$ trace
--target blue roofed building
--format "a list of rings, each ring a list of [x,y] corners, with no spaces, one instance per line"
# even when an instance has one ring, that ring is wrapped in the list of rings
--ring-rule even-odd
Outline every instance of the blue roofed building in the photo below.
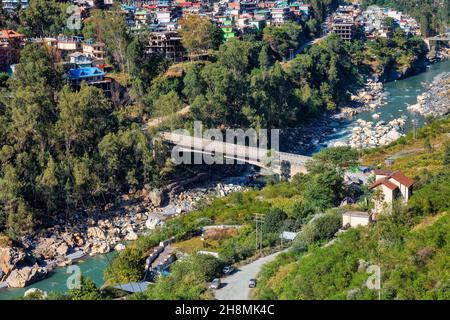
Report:
[[[69,69],[68,76],[69,82],[72,88],[76,90],[80,88],[82,81],[90,85],[96,86],[104,91],[106,97],[111,98],[111,79],[106,77],[106,73],[102,69],[95,67],[86,67],[88,68]]]

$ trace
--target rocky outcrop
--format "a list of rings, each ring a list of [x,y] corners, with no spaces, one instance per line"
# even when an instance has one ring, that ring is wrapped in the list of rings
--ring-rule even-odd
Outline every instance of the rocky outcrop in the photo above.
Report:
[[[155,207],[159,207],[163,205],[164,202],[166,197],[164,192],[158,189],[154,189],[150,191],[149,190],[147,197],[147,198]]]
[[[138,239],[138,235],[133,231],[131,231],[125,236],[125,240],[129,241],[133,241]]]
[[[6,276],[17,267],[17,265],[24,261],[26,257],[26,253],[22,250],[18,248],[14,247],[8,247],[1,247],[0,250],[0,269],[2,272],[4,277]],[[2,277],[0,277],[1,281]]]
[[[120,243],[118,244],[114,247],[115,252],[116,251],[121,251],[126,249],[126,246],[124,244]]]
[[[47,269],[45,267],[41,267],[36,264],[32,266],[27,266],[20,269],[16,269],[12,271],[6,279],[6,282],[10,288],[22,288],[42,279],[46,277],[47,273]]]
[[[87,237],[89,238],[93,238],[102,239],[102,240],[106,239],[106,237],[105,233],[101,228],[97,227],[89,227],[87,231]]]
[[[405,124],[406,119],[402,118],[398,118],[400,119],[395,119],[386,124],[384,121],[380,121],[375,124],[369,121],[365,121],[361,119],[357,119],[358,126],[352,129],[352,133],[349,144],[353,148],[371,148],[380,146],[387,145],[404,135],[400,132]]]
[[[437,76],[429,87],[428,91],[422,94],[417,97],[417,103],[407,107],[409,111],[418,113],[425,117],[430,116],[436,118],[442,117],[450,113],[450,71]]]
[[[99,254],[105,254],[109,252],[110,252],[110,246],[105,242],[100,242],[98,243],[94,243],[92,246],[90,254],[92,255]]]
[[[384,87],[382,83],[371,79],[368,79],[363,88],[359,89],[356,93],[351,95],[351,99],[350,106],[346,107],[340,108],[340,112],[332,117],[336,119],[341,119],[350,118],[355,115],[362,112],[367,111],[371,111],[387,103],[386,101],[387,97],[387,93],[384,91]]]

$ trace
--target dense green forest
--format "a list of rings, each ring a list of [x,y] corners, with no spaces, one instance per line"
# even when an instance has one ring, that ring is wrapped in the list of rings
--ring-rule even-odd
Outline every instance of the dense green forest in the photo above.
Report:
[[[72,92],[67,86],[63,86],[62,72],[47,49],[38,45],[28,45],[23,49],[20,62],[13,76],[6,83],[6,87],[2,88],[0,104],[0,160],[1,164],[0,185],[0,230],[4,230],[12,236],[28,233],[36,226],[44,224],[57,215],[61,216],[79,208],[85,208],[96,203],[96,199],[110,201],[131,187],[137,187],[145,183],[156,183],[157,179],[148,137],[142,132],[137,124],[133,124],[122,110],[115,109],[100,89],[85,85],[77,92]]]
[[[363,6],[376,5],[395,8],[410,15],[415,18],[420,25],[422,34],[426,37],[443,33],[449,25],[450,21],[450,1],[446,0],[441,0],[437,1],[433,0],[362,0],[361,2]]]

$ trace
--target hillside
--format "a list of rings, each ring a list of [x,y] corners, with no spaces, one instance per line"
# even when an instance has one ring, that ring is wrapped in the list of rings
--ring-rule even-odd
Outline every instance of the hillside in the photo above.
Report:
[[[448,119],[434,122],[419,131],[415,140],[410,135],[390,146],[367,152],[363,157],[363,162],[370,165],[383,164],[383,159],[394,156],[395,160],[390,169],[400,169],[415,179],[414,193],[407,205],[395,204],[391,215],[385,214],[376,222],[368,226],[351,229],[339,234],[335,240],[324,246],[314,243],[307,246],[303,245],[305,231],[303,227],[289,252],[281,255],[273,262],[265,266],[260,275],[258,288],[255,292],[255,298],[260,299],[379,299],[378,291],[367,288],[366,282],[372,273],[370,266],[379,266],[381,273],[381,299],[446,299],[450,297],[449,284],[450,222],[448,211],[450,204],[450,185]]]

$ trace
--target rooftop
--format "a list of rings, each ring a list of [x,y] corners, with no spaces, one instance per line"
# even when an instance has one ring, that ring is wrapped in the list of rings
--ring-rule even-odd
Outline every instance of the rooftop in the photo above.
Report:
[[[398,188],[395,184],[389,181],[391,179],[395,180],[408,188],[412,186],[414,184],[414,180],[406,176],[400,171],[378,170],[374,170],[375,175],[381,175],[386,176],[380,179],[379,179],[368,188],[372,189],[382,184],[389,188],[389,189],[394,190]]]
[[[79,79],[91,77],[96,76],[104,76],[105,72],[98,68],[94,67],[88,67],[90,68],[70,69],[69,72],[69,78],[72,79]]]
[[[5,30],[0,30],[0,38],[9,38],[7,39],[16,38],[22,38],[25,36],[13,30],[7,30],[3,29]]]

